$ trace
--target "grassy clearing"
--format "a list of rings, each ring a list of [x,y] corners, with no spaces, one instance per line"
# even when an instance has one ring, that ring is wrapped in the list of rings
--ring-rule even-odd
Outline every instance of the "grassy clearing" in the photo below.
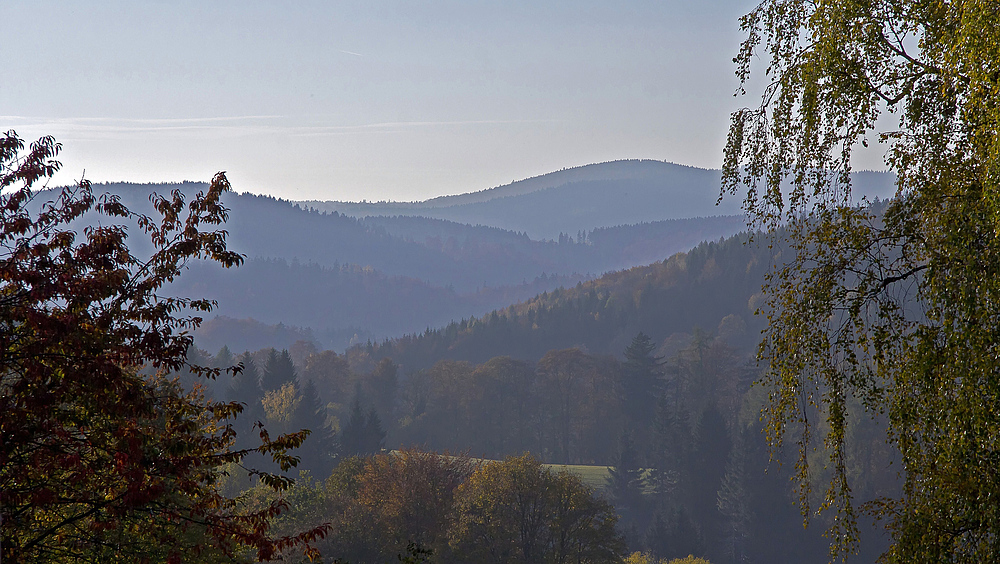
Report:
[[[578,476],[584,484],[596,490],[601,490],[605,488],[607,484],[607,480],[610,474],[607,466],[569,465],[549,464],[543,464],[543,466],[555,472],[567,471]]]
[[[607,466],[579,465],[571,465],[551,464],[543,463],[542,466],[556,473],[564,471],[577,475],[584,484],[596,490],[602,490],[606,488],[610,473]],[[496,462],[496,460],[481,458],[471,458],[472,461],[480,463]],[[390,451],[393,455],[399,451]]]

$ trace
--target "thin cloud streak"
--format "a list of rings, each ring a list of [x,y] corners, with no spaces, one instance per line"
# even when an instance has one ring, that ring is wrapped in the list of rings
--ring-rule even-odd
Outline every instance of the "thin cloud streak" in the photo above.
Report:
[[[245,116],[198,118],[136,119],[112,118],[60,118],[52,119],[17,116],[0,116],[0,120],[28,122],[19,125],[28,128],[41,128],[65,135],[102,135],[110,137],[140,134],[199,132],[239,136],[254,135],[285,135],[295,137],[312,137],[333,136],[366,131],[388,131],[418,128],[478,126],[544,123],[554,123],[561,120],[467,120],[383,122],[349,125],[273,125],[254,123],[265,120],[288,119],[284,116]]]
[[[300,128],[302,132],[290,134],[294,136],[318,136],[337,135],[356,131],[373,130],[385,130],[417,128],[458,126],[523,124],[540,123],[555,123],[562,120],[545,119],[547,120],[471,120],[449,121],[422,121],[400,122],[388,122],[343,126],[309,126]]]
[[[58,124],[84,122],[109,122],[132,123],[146,123],[150,124],[163,123],[184,123],[240,121],[245,120],[264,120],[281,119],[285,117],[281,115],[259,115],[204,117],[200,118],[134,118],[98,117],[52,118],[33,116],[0,115],[0,120],[21,121],[35,121],[47,124]]]

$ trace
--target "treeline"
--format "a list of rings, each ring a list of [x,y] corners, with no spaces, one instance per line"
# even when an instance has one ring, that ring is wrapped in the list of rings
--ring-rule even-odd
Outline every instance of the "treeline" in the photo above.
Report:
[[[535,240],[515,231],[407,216],[356,218],[333,212],[321,212],[273,197],[245,194],[226,194],[225,203],[230,209],[227,229],[231,248],[252,258],[274,258],[332,267],[345,264],[369,267],[385,275],[413,278],[441,287],[452,286],[458,293],[474,292],[485,285],[492,287],[521,284],[545,273],[550,275],[599,274],[603,272],[658,260],[689,247],[707,236],[715,238],[737,232],[743,224],[741,216],[689,219],[659,224],[630,225],[619,228],[620,234],[613,238],[596,238],[589,244],[576,229],[562,237],[561,241]],[[176,188],[189,193],[205,188],[199,183],[153,185],[109,184],[97,188],[121,195],[123,202],[140,211],[149,211],[148,196],[153,190],[164,193]],[[635,224],[636,219],[622,223]]]
[[[183,278],[172,286],[172,290],[182,295],[197,295],[218,301],[217,316],[229,319],[217,319],[200,328],[195,334],[199,346],[214,351],[224,345],[246,348],[266,346],[289,346],[294,340],[282,345],[277,341],[262,342],[264,334],[273,339],[277,330],[266,325],[281,325],[302,328],[299,337],[314,341],[324,348],[343,350],[356,343],[351,341],[355,334],[360,335],[362,344],[375,335],[400,335],[433,326],[441,326],[454,319],[480,313],[530,298],[554,286],[577,283],[583,276],[543,276],[514,286],[484,287],[475,292],[460,294],[453,288],[434,286],[414,278],[390,276],[371,268],[337,264],[329,267],[279,259],[249,259],[238,269],[225,269],[209,264],[193,264]],[[255,327],[248,317],[265,326]]]
[[[703,243],[686,253],[679,253],[662,262],[612,273],[567,289],[560,288],[478,318],[464,319],[441,328],[360,346],[348,351],[348,356],[369,356],[373,359],[391,358],[409,371],[425,369],[441,359],[458,360],[481,363],[498,354],[535,361],[551,350],[578,346],[597,354],[619,354],[640,330],[659,343],[676,334],[690,333],[693,328],[722,332],[736,338],[738,346],[753,346],[761,321],[753,315],[759,301],[760,284],[772,261],[772,251],[755,243],[749,243],[747,234],[718,241]]]
[[[253,432],[248,423],[262,420],[273,434],[307,428],[314,430],[301,452],[301,467],[317,480],[311,494],[328,500],[330,483],[341,483],[365,465],[345,466],[345,461],[415,445],[434,452],[462,452],[481,459],[499,460],[529,452],[548,463],[610,466],[612,475],[602,495],[620,516],[617,530],[631,550],[643,550],[663,559],[698,554],[720,562],[732,555],[788,556],[793,546],[798,556],[823,555],[825,546],[818,534],[802,536],[800,516],[788,489],[787,474],[775,465],[766,475],[768,453],[756,426],[754,398],[747,394],[754,374],[745,357],[719,337],[698,333],[669,360],[656,357],[653,342],[643,334],[636,336],[621,358],[589,355],[577,349],[552,350],[535,364],[499,356],[480,365],[459,361],[442,361],[426,370],[403,375],[388,358],[377,362],[367,373],[332,351],[314,351],[302,342],[292,351],[264,350],[234,358],[224,348],[210,363],[243,362],[244,372],[228,382],[216,382],[216,390],[247,405],[246,412],[234,421],[241,436]],[[354,554],[358,562],[378,562],[358,556],[381,546],[397,552],[412,539],[360,518],[356,512],[390,510],[373,501],[362,503],[341,497],[326,513],[344,524],[329,542],[333,554]],[[411,489],[414,483],[396,472],[396,490]],[[421,537],[423,545],[442,547],[442,536]],[[795,541],[777,547],[771,540],[784,536]],[[229,483],[234,493],[253,483]],[[351,528],[347,523],[369,523]]]
[[[477,457],[495,459],[531,451],[548,463],[612,465],[624,443],[623,433],[640,452],[652,452],[663,438],[656,435],[656,419],[681,404],[697,416],[711,404],[730,414],[737,413],[742,395],[753,377],[745,356],[721,339],[698,333],[665,364],[659,364],[651,340],[641,333],[625,351],[625,362],[610,356],[588,354],[577,348],[550,351],[535,363],[499,356],[477,365],[464,361],[440,361],[428,369],[403,374],[390,358],[356,365],[349,356],[327,351],[318,351],[308,342],[299,342],[289,350],[264,349],[235,356],[225,347],[212,358],[197,350],[191,360],[220,367],[242,363],[241,373],[212,382],[209,393],[216,399],[246,403],[246,412],[238,421],[261,420],[280,432],[304,428],[337,432],[338,444],[310,439],[316,450],[325,450],[328,466],[305,466],[324,474],[336,457],[414,445],[437,451],[466,452]],[[381,430],[381,439],[345,452],[351,428],[366,424]],[[674,403],[660,401],[668,392]],[[644,458],[643,465],[658,464]],[[306,420],[310,425],[295,427]]]
[[[302,467],[316,480],[309,491],[330,503],[326,516],[344,520],[339,531],[329,542],[330,554],[371,554],[380,539],[393,539],[389,552],[402,550],[411,538],[361,519],[356,511],[390,511],[374,501],[329,500],[331,483],[358,483],[354,473],[389,461],[344,464],[355,456],[368,457],[414,445],[428,451],[465,453],[478,459],[501,460],[527,452],[548,463],[608,466],[611,478],[600,495],[614,506],[618,530],[630,551],[641,550],[663,559],[696,554],[720,562],[749,557],[756,561],[824,561],[826,548],[821,524],[803,533],[802,519],[789,486],[790,470],[771,460],[758,423],[761,391],[750,387],[756,373],[747,356],[720,336],[697,332],[675,354],[663,359],[654,352],[661,347],[641,333],[635,337],[619,358],[586,354],[578,349],[554,350],[534,363],[499,356],[479,365],[461,361],[441,361],[425,370],[403,375],[389,358],[370,366],[352,365],[350,357],[300,343],[290,351],[263,350],[234,358],[224,348],[210,363],[244,362],[245,371],[234,380],[216,382],[216,391],[247,405],[246,413],[234,421],[241,435],[253,432],[247,423],[260,420],[274,433],[308,428],[314,431],[299,454]],[[871,472],[853,485],[862,492],[873,493],[893,487],[893,479],[880,470],[892,454],[878,444],[878,433],[863,424],[853,429],[861,446],[851,460]],[[441,546],[449,536],[421,536],[423,546]],[[396,471],[396,490],[412,489],[415,483]],[[231,483],[234,493],[253,484]],[[299,520],[297,508],[288,519]]]
[[[389,454],[344,459],[326,480],[300,479],[286,497],[293,510],[274,521],[277,532],[291,531],[329,521],[334,532],[316,545],[323,555],[341,562],[377,563],[398,561],[448,563],[558,563],[581,562],[609,564],[622,562],[626,546],[616,527],[617,517],[613,506],[568,472],[553,473],[528,454],[491,463],[409,449]],[[266,506],[275,497],[270,491],[259,487],[247,492],[251,507]]]

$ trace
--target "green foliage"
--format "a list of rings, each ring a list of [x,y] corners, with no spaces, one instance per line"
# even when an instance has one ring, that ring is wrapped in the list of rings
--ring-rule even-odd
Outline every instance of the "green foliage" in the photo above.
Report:
[[[390,562],[398,560],[424,562],[432,549],[423,545],[447,548],[448,513],[454,489],[470,473],[468,460],[412,451],[405,451],[396,455],[381,455],[365,459],[354,457],[343,460],[324,483],[314,482],[305,472],[288,491],[276,493],[259,485],[245,494],[252,506],[260,506],[280,500],[294,509],[273,519],[273,528],[279,532],[300,530],[331,519],[335,533],[316,544],[323,557],[336,557],[338,562]]]
[[[819,2],[766,0],[742,20],[748,37],[737,59],[739,78],[748,80],[756,48],[763,46],[770,56],[761,105],[734,113],[726,152],[724,179],[727,189],[749,186],[744,207],[759,226],[786,229],[772,248],[783,255],[767,286],[769,325],[760,351],[770,368],[766,379],[773,392],[766,412],[771,440],[778,444],[792,431],[799,448],[797,473],[804,515],[811,513],[811,451],[822,443],[830,478],[819,505],[836,513],[832,535],[834,556],[857,548],[857,515],[848,465],[848,435],[852,417],[887,414],[889,439],[898,447],[905,484],[901,495],[875,498],[865,509],[887,520],[895,542],[886,556],[900,562],[985,562],[1000,559],[1000,506],[993,501],[1000,492],[996,446],[1000,380],[996,351],[1000,329],[1000,183],[1000,4],[986,1],[933,2],[897,0]],[[879,206],[853,206],[849,175],[852,153],[871,136],[888,143],[887,162],[898,178],[898,197]],[[878,131],[878,119],[888,107],[899,121],[894,130]]]
[[[684,558],[677,558],[669,560],[665,558],[658,560],[648,553],[635,552],[630,555],[624,560],[624,564],[711,564],[708,560],[690,555]]]

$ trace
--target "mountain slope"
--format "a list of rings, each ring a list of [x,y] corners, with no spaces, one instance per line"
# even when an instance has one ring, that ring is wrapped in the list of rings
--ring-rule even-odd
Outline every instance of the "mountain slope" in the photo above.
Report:
[[[480,363],[496,356],[510,356],[516,359],[535,361],[551,350],[579,346],[593,354],[619,354],[638,332],[643,331],[656,342],[662,342],[673,335],[690,333],[692,328],[729,333],[730,340],[748,345],[755,339],[760,321],[753,316],[764,275],[770,263],[770,254],[766,245],[748,244],[746,234],[715,242],[706,242],[686,253],[679,253],[661,262],[612,273],[567,289],[558,289],[476,319],[454,322],[440,329],[406,336],[351,350],[348,354],[365,355],[376,361],[382,358],[391,358],[409,370],[425,369],[440,360],[459,360]]]
[[[217,314],[229,319],[216,322],[214,335],[236,334],[247,347],[266,324],[300,328],[322,345],[342,350],[357,334],[362,340],[398,336],[484,313],[526,299],[561,285],[571,285],[604,272],[652,262],[708,239],[716,239],[740,230],[744,221],[738,216],[687,219],[604,228],[554,241],[534,241],[522,233],[427,218],[405,216],[356,218],[304,209],[284,200],[246,194],[227,194],[225,203],[232,209],[226,226],[231,248],[249,257],[243,268],[231,270],[196,264],[170,289],[177,294],[218,300]],[[177,189],[190,194],[205,187],[202,183],[149,185],[115,184],[94,186],[97,192],[108,191],[121,195],[124,204],[135,210],[150,213],[149,193],[165,193]],[[246,324],[245,319],[257,320],[258,325]]]
[[[540,277],[524,284],[481,289],[476,292],[460,294],[451,288],[431,285],[419,279],[386,275],[369,267],[350,265],[326,267],[313,263],[257,258],[248,260],[239,269],[223,269],[213,264],[195,264],[169,288],[170,293],[216,300],[219,304],[213,313],[234,321],[249,318],[266,325],[284,324],[310,332],[312,340],[328,348],[343,350],[357,334],[362,340],[405,334],[443,325],[454,319],[476,315],[525,299],[558,285],[576,283],[581,277]],[[224,332],[231,330],[220,326],[232,323],[220,319],[213,331]],[[247,344],[228,342],[232,348],[248,348]],[[207,331],[199,334],[206,340],[212,339]],[[200,346],[219,348],[206,342]]]
[[[584,238],[564,238],[557,242],[532,240],[526,235],[494,228],[469,226],[446,221],[404,216],[357,219],[337,213],[326,213],[304,209],[287,201],[249,194],[226,194],[225,203],[231,210],[226,227],[230,248],[253,258],[279,258],[335,268],[345,264],[368,266],[388,276],[414,278],[436,286],[453,288],[458,293],[478,292],[481,288],[518,285],[542,276],[598,275],[603,272],[658,260],[707,238],[716,238],[738,232],[743,222],[739,217],[697,218],[682,221],[621,227],[614,238],[603,237],[604,231],[595,232],[591,242]],[[148,197],[153,190],[163,194],[175,188],[190,193],[205,187],[199,183],[154,185],[107,184],[94,187],[121,195],[124,203],[134,209],[150,212]]]
[[[532,239],[557,239],[562,232],[570,235],[600,227],[672,219],[741,214],[739,197],[727,197],[717,206],[721,183],[721,172],[652,160],[626,160],[592,164],[559,171],[479,192],[435,198],[421,202],[301,202],[302,206],[325,211],[332,211],[356,217],[409,215],[448,220],[465,224],[491,226],[528,234]],[[892,197],[894,191],[894,177],[889,173],[861,172],[853,174],[856,194],[882,198]]]

